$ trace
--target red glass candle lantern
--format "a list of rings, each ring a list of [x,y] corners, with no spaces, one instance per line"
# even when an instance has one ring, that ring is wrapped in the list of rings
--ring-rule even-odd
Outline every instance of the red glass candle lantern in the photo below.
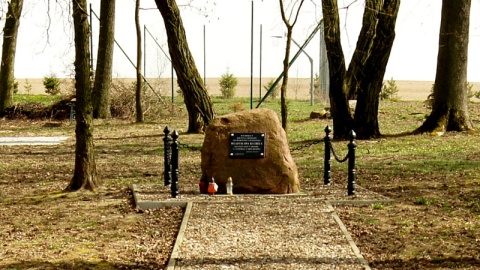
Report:
[[[213,177],[212,177],[208,185],[208,194],[213,195],[217,192],[218,188],[218,186],[215,182]]]

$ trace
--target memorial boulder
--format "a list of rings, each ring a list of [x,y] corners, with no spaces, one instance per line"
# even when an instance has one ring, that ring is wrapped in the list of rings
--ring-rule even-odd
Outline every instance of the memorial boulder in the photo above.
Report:
[[[276,113],[269,109],[255,109],[225,115],[217,118],[207,127],[201,153],[201,167],[204,178],[209,179],[213,177],[218,185],[218,193],[225,194],[227,179],[232,176],[233,182],[233,194],[280,194],[295,193],[300,191],[300,186],[297,168],[290,153],[287,138]]]

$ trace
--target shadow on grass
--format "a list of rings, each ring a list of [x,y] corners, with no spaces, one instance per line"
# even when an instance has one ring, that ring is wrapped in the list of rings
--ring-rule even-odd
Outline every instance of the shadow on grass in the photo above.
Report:
[[[357,268],[361,263],[357,258],[345,257],[300,257],[298,256],[278,257],[272,254],[272,256],[265,257],[265,256],[254,258],[256,257],[240,257],[220,258],[204,257],[200,259],[196,258],[189,260],[177,259],[177,264],[180,268],[189,266],[198,269],[220,269],[220,267],[233,264],[238,265],[247,264],[251,266],[254,265],[263,269],[275,268],[278,264],[282,266],[288,266],[292,264],[313,265],[311,266],[320,265],[332,265],[331,269],[337,268],[335,266],[342,265],[342,269],[348,269],[346,267]]]
[[[370,267],[378,269],[419,269],[441,269],[464,268],[479,269],[480,265],[480,258],[464,257],[444,257],[440,258],[434,258],[430,259],[422,258],[416,258],[408,260],[403,260],[399,259],[380,261],[374,261],[370,262]]]
[[[91,270],[96,269],[164,269],[166,265],[156,262],[133,262],[129,263],[125,262],[123,263],[103,261],[96,263],[86,261],[76,260],[55,262],[39,261],[33,261],[26,261],[4,265],[0,265],[1,269],[9,270],[20,269],[37,269],[41,270],[74,269],[87,269]]]
[[[412,136],[419,135],[412,131],[405,131],[407,132],[403,132],[394,134],[382,134],[380,138],[396,138]]]
[[[98,141],[108,141],[113,140],[111,141],[120,140],[134,139],[149,138],[162,138],[164,137],[164,133],[162,132],[157,133],[159,134],[151,135],[137,135],[131,136],[113,137],[106,137],[96,138],[93,140]]]

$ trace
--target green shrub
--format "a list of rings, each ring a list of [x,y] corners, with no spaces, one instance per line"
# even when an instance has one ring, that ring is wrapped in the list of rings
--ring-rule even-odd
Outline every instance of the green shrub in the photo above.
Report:
[[[320,78],[318,73],[316,73],[314,79],[314,97],[317,102],[321,101],[321,89]],[[310,93],[311,95],[311,91],[310,89]]]
[[[48,94],[52,95],[56,95],[60,93],[60,81],[53,72],[50,74],[44,77],[43,82],[43,84],[45,88],[45,92]]]
[[[18,90],[19,85],[18,81],[15,80],[13,84],[13,93],[16,94],[17,94],[19,89]]]
[[[223,98],[233,98],[235,95],[235,87],[237,86],[238,82],[237,78],[227,70],[227,72],[221,76],[221,79],[219,80],[220,88],[221,93]]]
[[[392,78],[386,82],[386,85],[384,82],[380,93],[380,99],[383,100],[396,99],[399,90],[396,84],[396,81]]]
[[[270,94],[269,98],[270,97],[272,99],[277,98],[279,93],[279,85],[277,84]],[[267,91],[273,86],[274,82],[274,81],[272,78],[265,86],[264,84],[264,89]]]
[[[472,98],[473,97],[477,97],[477,95],[480,96],[480,93],[478,92],[474,92],[473,89],[473,84],[471,83],[467,83],[467,95],[468,99]]]
[[[467,85],[467,98],[469,99],[473,97],[480,98],[480,91],[473,91],[473,84],[468,82]],[[431,91],[431,92],[427,98],[426,102],[424,103],[428,106],[426,107],[431,107],[433,104],[433,97],[434,85],[436,84],[432,84]]]
[[[417,198],[414,202],[415,205],[434,205],[436,203],[435,199],[430,199],[423,197],[419,197],[421,198]]]
[[[27,78],[25,81],[24,88],[27,95],[29,95],[30,94],[32,89],[32,85]]]

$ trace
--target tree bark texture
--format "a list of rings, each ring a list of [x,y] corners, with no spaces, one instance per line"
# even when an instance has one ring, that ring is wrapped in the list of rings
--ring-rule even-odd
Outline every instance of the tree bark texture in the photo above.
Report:
[[[90,74],[89,29],[87,6],[86,0],[72,0],[73,6],[74,37],[75,43],[75,62],[74,60],[75,74],[76,104],[76,127],[75,131],[76,135],[75,164],[74,175],[65,191],[75,191],[81,189],[95,190],[98,186],[102,184],[97,178],[94,154],[93,133],[93,112],[92,95]]]
[[[347,70],[345,80],[348,87],[347,91],[349,100],[353,100],[357,98],[357,93],[360,87],[361,77],[363,68],[371,54],[372,53],[378,21],[378,12],[380,11],[383,0],[366,0],[362,23],[362,27],[358,37],[355,50]]]
[[[6,15],[5,24],[3,31],[3,39],[2,54],[0,72],[0,113],[5,111],[6,108],[13,106],[13,100],[14,72],[16,49],[18,30],[20,23],[20,17],[22,13],[23,4],[23,0],[13,0],[8,2],[8,10]]]
[[[142,35],[139,15],[140,7],[140,0],[136,0],[135,13],[136,39],[137,37],[137,52],[136,75],[136,90],[135,94],[136,114],[136,122],[140,123],[144,121],[144,118],[142,104],[142,97],[143,87],[144,83],[142,73]]]
[[[473,129],[473,125],[470,119],[468,109],[467,70],[470,14],[471,0],[442,0],[442,8],[438,56],[435,82],[433,92],[433,99],[432,112],[422,125],[416,131],[417,133],[455,131],[463,131]]]
[[[325,39],[330,71],[330,95],[331,111],[333,119],[334,138],[347,138],[351,129],[355,130],[358,138],[372,138],[381,136],[378,121],[379,96],[383,83],[383,79],[395,36],[395,26],[400,0],[366,0],[362,26],[357,42],[355,51],[347,71],[345,71],[345,61],[340,41],[340,32],[337,0],[322,0],[325,28]],[[354,118],[352,118],[348,102],[349,98],[357,98]]]
[[[347,95],[347,86],[345,82],[346,71],[345,60],[341,45],[340,34],[340,23],[337,0],[322,0],[322,9],[324,17],[324,32],[327,55],[329,66],[330,88],[329,90],[330,106],[330,110],[333,122],[333,130],[334,138],[348,138],[352,125],[353,119],[351,115]]]
[[[289,64],[291,45],[292,31],[292,27],[287,27],[287,37],[285,53],[285,57],[283,61],[283,73],[284,75],[282,79],[282,82],[280,90],[281,104],[281,116],[282,128],[286,131],[287,131],[288,119],[288,106],[286,101],[287,97],[286,93],[287,91],[289,75]]]
[[[93,104],[94,108],[92,117],[97,118],[105,119],[110,117],[110,91],[112,79],[112,69],[114,46],[115,20],[115,4],[116,0],[101,0],[100,15],[100,20],[99,41],[97,55],[97,59],[93,95]]]
[[[163,18],[168,39],[169,50],[174,68],[176,72],[179,86],[183,93],[185,104],[189,115],[188,133],[195,133],[202,132],[203,128],[213,120],[214,114],[213,105],[196,66],[192,55],[188,46],[185,31],[179,10],[175,0],[155,0],[157,6]]]
[[[369,139],[381,136],[378,120],[379,97],[383,83],[383,80],[395,37],[395,26],[400,4],[400,0],[367,1],[367,6],[366,10],[374,10],[376,14],[372,20],[377,20],[372,39],[371,50],[364,62],[357,65],[358,69],[356,73],[360,79],[357,90],[357,100],[354,117],[354,129],[359,139]]]

